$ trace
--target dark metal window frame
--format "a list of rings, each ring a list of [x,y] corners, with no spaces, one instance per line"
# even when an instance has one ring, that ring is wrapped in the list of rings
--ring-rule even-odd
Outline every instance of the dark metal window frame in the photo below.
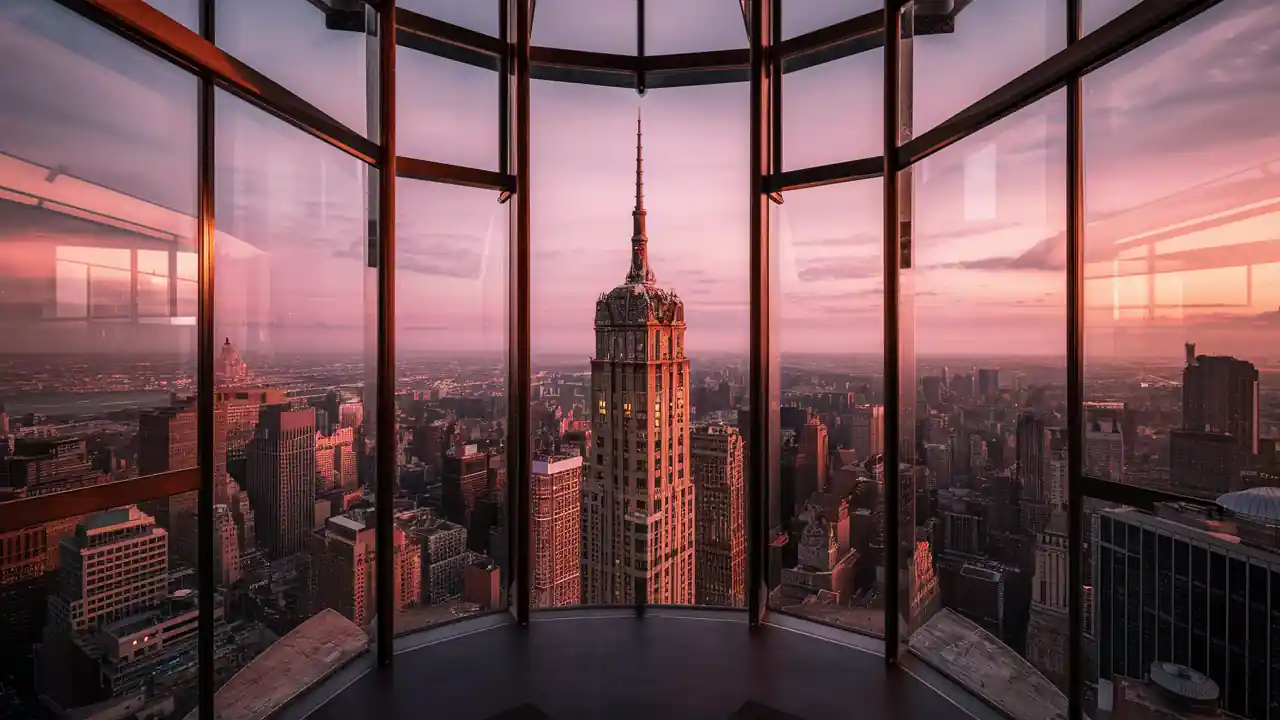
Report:
[[[769,444],[776,436],[778,349],[772,345],[769,209],[784,191],[883,176],[885,185],[885,262],[886,416],[897,419],[898,275],[902,269],[898,172],[1064,87],[1068,93],[1068,352],[1070,531],[1071,624],[1078,629],[1083,621],[1080,519],[1086,497],[1146,508],[1163,501],[1199,501],[1164,492],[1090,478],[1083,475],[1083,170],[1081,77],[1216,5],[1222,0],[1144,0],[1085,37],[1080,36],[1080,0],[1068,0],[1068,47],[921,135],[899,143],[901,28],[885,18],[907,2],[886,0],[886,8],[777,43],[781,0],[757,0],[746,9],[748,49],[652,56],[627,56],[531,46],[533,0],[500,0],[500,36],[495,38],[395,7],[395,0],[308,0],[326,11],[326,25],[332,29],[363,31],[377,38],[378,73],[369,86],[377,98],[378,141],[367,139],[218,48],[214,41],[213,0],[201,0],[198,35],[139,0],[54,0],[78,14],[193,73],[200,79],[199,166],[198,453],[201,467],[0,504],[0,530],[16,529],[63,517],[193,490],[199,490],[200,716],[213,717],[213,324],[213,98],[219,87],[378,169],[379,332],[377,447],[394,447],[394,178],[399,177],[496,190],[503,202],[514,192],[509,330],[509,468],[511,564],[508,588],[510,610],[521,624],[529,620],[528,491],[520,480],[530,469],[529,427],[530,333],[529,82],[540,79],[642,89],[747,81],[751,86],[751,379],[748,475],[748,606],[753,626],[767,615],[767,564],[776,460]],[[500,72],[499,172],[395,156],[394,65],[396,47],[407,47]],[[886,47],[884,155],[780,172],[781,75],[876,47]],[[380,591],[377,629],[379,666],[392,661],[390,483],[380,484],[377,580]],[[1080,633],[1070,639],[1070,718],[1082,718],[1083,681]],[[886,622],[886,660],[896,665],[905,641],[897,622]],[[916,24],[915,33],[951,32],[955,13]],[[886,509],[896,509],[901,477],[886,472]],[[888,612],[897,617],[902,588],[894,581],[887,590]],[[898,430],[886,429],[886,467],[896,458]],[[393,455],[379,452],[379,477],[395,476]],[[897,577],[902,558],[886,553],[886,577]],[[381,8],[376,32],[369,23],[373,7]],[[899,540],[895,522],[888,523],[889,538]],[[886,25],[895,41],[884,45]]]

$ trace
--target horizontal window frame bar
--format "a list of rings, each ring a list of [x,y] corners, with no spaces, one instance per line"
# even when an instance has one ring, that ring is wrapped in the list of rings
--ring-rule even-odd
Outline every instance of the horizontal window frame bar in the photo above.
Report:
[[[749,81],[750,51],[746,48],[640,56],[541,46],[531,47],[531,75],[532,79],[634,89],[638,75],[643,72],[648,88],[679,87],[745,82]],[[397,45],[458,62],[498,72],[503,51],[501,39],[409,10],[397,9]],[[784,73],[795,72],[883,46],[883,11],[874,11],[791,39],[780,44]],[[948,33],[954,26],[954,16],[972,0],[958,0],[948,15],[928,16],[917,25],[917,34]]]
[[[199,490],[201,482],[199,467],[192,467],[179,470],[99,484],[67,491],[17,499],[0,503],[0,533],[13,532],[74,516],[81,516],[104,510]]]
[[[1104,501],[1152,512],[1156,504],[1177,502],[1212,508],[1220,507],[1215,501],[1180,494],[1132,484],[1108,480],[1086,475],[1082,475],[1078,497],[1085,499],[1091,499]]]
[[[1139,4],[985,96],[936,126],[901,145],[898,152],[899,167],[908,167],[943,150],[1065,87],[1070,78],[1092,72],[1222,2],[1222,0],[1143,0]]]
[[[396,158],[396,173],[398,178],[408,179],[499,191],[515,192],[517,183],[514,175],[416,158],[400,156]]]
[[[60,4],[84,18],[197,75],[208,74],[219,87],[316,138],[370,165],[377,165],[378,145],[336,120],[295,94],[141,0],[55,0]]]
[[[876,156],[775,173],[765,177],[765,185],[768,192],[784,192],[883,177],[883,156]]]

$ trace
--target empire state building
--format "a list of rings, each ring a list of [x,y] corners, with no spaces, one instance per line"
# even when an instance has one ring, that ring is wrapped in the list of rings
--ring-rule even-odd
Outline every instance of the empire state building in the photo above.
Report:
[[[620,603],[693,604],[695,600],[695,505],[690,455],[688,389],[689,363],[684,352],[684,305],[675,292],[659,287],[647,257],[640,121],[637,117],[636,189],[630,264],[624,283],[598,297],[595,316],[596,347],[592,367],[591,407],[593,424],[590,477],[583,483],[581,602],[588,604]]]

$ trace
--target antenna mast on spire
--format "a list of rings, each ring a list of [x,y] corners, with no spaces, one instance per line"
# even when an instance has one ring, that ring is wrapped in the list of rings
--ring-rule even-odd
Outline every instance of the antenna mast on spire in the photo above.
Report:
[[[630,269],[627,276],[627,283],[652,285],[656,283],[656,278],[649,265],[647,255],[647,236],[645,220],[646,216],[643,200],[643,166],[641,112],[638,106],[637,114],[636,176],[635,181],[636,200],[633,215],[632,257]]]

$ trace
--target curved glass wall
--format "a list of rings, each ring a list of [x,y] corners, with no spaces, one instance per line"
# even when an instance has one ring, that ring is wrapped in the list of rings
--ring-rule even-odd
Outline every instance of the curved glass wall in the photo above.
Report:
[[[394,84],[379,82],[377,9],[339,0],[215,3],[216,46],[201,39],[201,2],[89,3],[19,0],[0,12],[0,82],[0,580],[1,712],[232,718],[274,711],[348,663],[390,662],[393,636],[486,614],[589,605],[688,605],[759,610],[750,623],[816,623],[884,639],[891,660],[927,664],[1009,717],[1192,717],[1167,691],[1190,678],[1204,692],[1200,710],[1259,720],[1280,714],[1280,559],[1273,338],[1280,260],[1273,253],[1277,10],[1263,0],[915,1],[903,39],[885,37],[881,2],[473,2],[402,0]],[[379,190],[383,154],[380,93],[394,94],[398,180]],[[751,13],[781,15],[765,75],[751,69]],[[513,30],[531,12],[529,78]],[[883,107],[885,81],[896,81],[899,109]],[[1067,17],[1079,17],[1084,40],[1069,44]],[[900,132],[886,164],[884,128]]]

